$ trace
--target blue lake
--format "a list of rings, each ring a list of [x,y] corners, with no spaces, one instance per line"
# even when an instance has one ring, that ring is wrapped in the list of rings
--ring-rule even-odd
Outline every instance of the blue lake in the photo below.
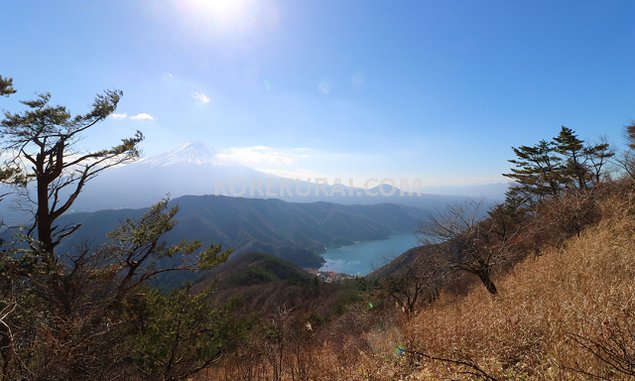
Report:
[[[351,245],[329,249],[321,255],[327,261],[320,269],[320,271],[331,271],[353,275],[365,275],[380,267],[409,249],[419,245],[419,237],[415,232],[392,234],[388,239],[359,242]]]

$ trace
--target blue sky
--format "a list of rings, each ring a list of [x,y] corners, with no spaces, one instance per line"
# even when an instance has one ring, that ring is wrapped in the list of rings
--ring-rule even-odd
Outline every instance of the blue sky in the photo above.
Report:
[[[188,141],[204,141],[226,158],[260,169],[289,176],[320,176],[330,178],[420,178],[428,185],[476,184],[503,181],[499,174],[507,170],[512,147],[555,136],[562,124],[575,129],[582,138],[594,140],[603,135],[617,145],[623,145],[622,127],[635,117],[635,1],[470,1],[240,0],[177,0],[43,1],[3,1],[0,73],[14,78],[18,98],[28,98],[37,91],[52,91],[55,102],[69,105],[74,112],[86,111],[96,93],[109,87],[123,90],[125,94],[115,117],[93,130],[85,140],[86,147],[99,147],[140,130],[148,137],[142,146],[146,156],[160,153]],[[2,107],[15,109],[15,100],[7,100]]]

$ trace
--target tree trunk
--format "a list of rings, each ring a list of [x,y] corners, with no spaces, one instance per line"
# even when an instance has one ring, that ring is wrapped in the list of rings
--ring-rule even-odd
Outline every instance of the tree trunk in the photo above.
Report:
[[[12,364],[13,341],[11,338],[9,330],[4,326],[0,326],[3,329],[0,329],[0,356],[3,360],[3,364],[2,375],[1,379],[5,380],[9,380],[12,378],[11,371]]]
[[[483,284],[484,284],[486,288],[492,295],[496,295],[497,293],[497,289],[490,277],[489,272],[480,272],[476,274],[481,280]]]
[[[41,242],[42,250],[53,258],[53,247],[51,225],[49,209],[48,190],[48,185],[45,179],[38,179],[37,186],[37,201],[38,207],[36,217],[38,236],[38,241]]]

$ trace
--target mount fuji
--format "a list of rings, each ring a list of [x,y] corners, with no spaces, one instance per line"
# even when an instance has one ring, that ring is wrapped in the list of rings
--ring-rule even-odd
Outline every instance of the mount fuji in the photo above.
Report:
[[[141,159],[138,163],[153,166],[168,166],[181,163],[186,163],[198,165],[209,165],[216,166],[220,164],[216,159],[216,152],[204,143],[202,142],[191,142],[182,145],[170,151],[160,155],[148,158]]]
[[[159,155],[141,159],[136,162],[105,171],[88,184],[74,206],[74,211],[91,211],[103,209],[134,208],[146,207],[167,196],[173,198],[185,195],[202,195],[221,194],[228,195],[233,189],[227,189],[223,192],[219,192],[219,186],[232,179],[255,179],[263,181],[274,176],[246,167],[217,160],[215,151],[202,142],[191,142]]]
[[[71,245],[82,240],[98,243],[105,238],[105,233],[126,217],[141,215],[146,208],[167,196],[172,199],[172,204],[182,207],[178,216],[179,226],[167,240],[183,237],[209,242],[218,242],[235,249],[236,253],[257,252],[271,253],[303,266],[318,267],[321,263],[318,254],[327,246],[349,244],[355,241],[385,238],[394,232],[411,231],[420,225],[429,212],[464,200],[464,197],[432,195],[401,195],[398,189],[385,184],[369,190],[340,185],[317,184],[306,181],[287,179],[219,159],[217,153],[202,142],[183,144],[171,151],[107,170],[89,182],[73,205],[73,210],[61,218],[60,223],[82,223],[82,229],[66,244]],[[293,192],[283,194],[281,187],[282,183]],[[18,223],[30,215],[23,214],[14,220]],[[263,194],[262,184],[272,184]],[[3,209],[1,217],[8,216]],[[8,204],[0,203],[0,209]]]
[[[370,190],[350,187],[340,184],[320,184],[301,180],[285,178],[219,159],[215,151],[202,142],[191,142],[159,155],[142,159],[130,164],[105,171],[89,183],[74,206],[74,211],[92,211],[104,209],[135,208],[146,207],[169,195],[172,198],[188,195],[216,195],[255,198],[276,198],[290,202],[314,202],[323,201],[342,204],[367,204],[392,203],[428,209],[442,208],[451,203],[462,202],[465,197],[423,194],[401,194],[399,189],[384,184]]]
[[[187,195],[211,195],[253,198],[275,198],[290,202],[317,202],[322,201],[347,205],[358,204],[370,205],[384,203],[391,203],[431,210],[443,208],[447,205],[462,202],[465,197],[426,194],[404,195],[396,188],[386,185],[382,185],[370,190],[348,187],[341,184],[319,184],[306,181],[285,178],[266,173],[244,166],[218,159],[217,153],[203,142],[189,142],[167,152],[155,156],[144,158],[132,163],[112,168],[102,173],[88,183],[69,212],[89,212],[106,209],[145,208],[166,197],[175,198]],[[0,207],[7,220],[19,221],[25,218],[24,212],[17,212],[7,209],[10,202],[2,202]]]

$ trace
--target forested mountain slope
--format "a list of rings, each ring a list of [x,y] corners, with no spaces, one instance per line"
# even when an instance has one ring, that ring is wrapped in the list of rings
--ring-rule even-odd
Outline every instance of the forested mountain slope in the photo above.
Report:
[[[320,253],[327,247],[346,245],[354,242],[387,238],[391,233],[416,230],[424,221],[429,212],[421,209],[389,204],[367,205],[341,205],[323,202],[311,203],[290,203],[275,199],[253,199],[218,196],[184,196],[172,200],[170,204],[179,206],[176,227],[165,237],[170,242],[181,240],[199,240],[206,244],[219,243],[225,247],[234,249],[235,253],[258,252],[271,254],[285,259],[302,267],[319,267],[321,263]],[[107,232],[117,226],[123,219],[140,216],[146,209],[124,209],[72,214],[63,217],[60,226],[71,222],[83,225],[72,238],[64,242],[63,251],[84,240],[96,245],[104,241]]]

